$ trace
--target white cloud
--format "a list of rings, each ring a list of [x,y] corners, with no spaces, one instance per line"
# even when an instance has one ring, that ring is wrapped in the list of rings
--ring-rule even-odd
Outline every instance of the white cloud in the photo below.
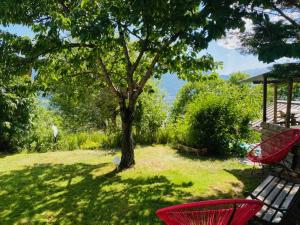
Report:
[[[240,39],[240,29],[230,29],[223,38],[218,40],[217,43],[220,46],[224,48],[231,49],[236,49],[241,48],[242,44],[241,40]],[[253,24],[251,20],[249,19],[243,18],[243,19],[245,23],[245,32],[252,32],[253,28]]]
[[[233,30],[229,30],[224,37],[217,41],[217,44],[222,47],[228,49],[238,49],[242,47],[242,43],[239,36],[240,36],[240,31],[239,29],[235,29]],[[264,13],[270,13],[270,17],[270,21],[274,23],[280,21],[282,21],[287,24],[289,23],[285,18],[278,14],[275,14],[272,10],[272,14],[270,10],[265,10]],[[245,23],[245,32],[250,33],[253,31],[253,22],[249,19],[243,18],[243,19]],[[295,11],[291,12],[292,11],[284,13],[292,19],[300,22],[300,13],[299,11]]]
[[[274,62],[276,64],[288,63],[292,63],[299,62],[299,61],[300,60],[291,58],[283,57],[279,59]]]
[[[270,17],[270,21],[276,23],[274,22],[282,21],[286,24],[289,24],[289,22],[282,16],[278,14],[279,15],[274,15]],[[300,20],[300,12],[285,12],[286,15],[292,19],[297,21]]]

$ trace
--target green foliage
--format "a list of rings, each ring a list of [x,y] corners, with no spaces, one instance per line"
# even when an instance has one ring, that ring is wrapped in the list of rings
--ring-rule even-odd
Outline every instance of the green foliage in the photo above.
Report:
[[[167,107],[163,101],[163,95],[159,89],[156,83],[152,82],[147,86],[145,90],[141,95],[137,103],[134,121],[135,135],[135,141],[140,144],[149,144],[156,143],[159,128],[162,126],[166,119],[167,114],[166,107]]]
[[[254,119],[259,115],[260,109],[260,94],[255,87],[251,87],[246,85],[234,85],[222,80],[214,80],[193,84],[187,84],[181,89],[186,90],[180,92],[177,99],[181,101],[185,98],[187,92],[191,99],[181,106],[173,115],[173,120],[176,128],[174,130],[175,134],[174,141],[185,145],[197,148],[207,148],[210,155],[225,155],[234,154],[234,146],[242,140],[250,138],[251,134],[249,125],[250,121]],[[177,100],[173,106],[178,108]]]
[[[189,82],[184,85],[179,91],[173,104],[171,115],[172,119],[177,119],[181,116],[185,114],[187,105],[191,102],[192,102],[195,96],[199,93],[204,91],[211,92],[217,91],[219,86],[223,84],[224,82],[220,79],[219,78],[218,74],[211,74],[213,75],[208,75],[204,77],[207,79],[202,79],[202,81],[196,82]]]
[[[105,145],[107,141],[107,136],[101,132],[97,131],[86,131],[84,132],[79,132],[66,134],[60,138],[59,143],[62,149],[60,150],[68,150],[87,149],[98,149]]]
[[[282,0],[269,1],[271,0],[263,1],[250,0],[248,2],[250,11],[248,16],[253,22],[253,31],[245,33],[242,38],[244,49],[247,53],[257,54],[260,61],[269,63],[283,57],[294,58],[300,59],[300,44],[299,39],[300,19],[299,15],[300,11],[299,3],[295,1],[280,1]],[[266,10],[257,10],[260,8],[264,8]]]
[[[122,139],[122,134],[120,130],[113,130],[115,131],[110,131],[106,133],[106,137],[103,140],[102,147],[108,149],[116,148],[120,148],[121,147]]]
[[[232,7],[240,1],[234,0],[215,1],[199,0],[184,1],[180,0],[164,1],[158,0],[146,1],[142,0],[128,1],[121,0],[69,1],[43,1],[22,0],[21,4],[10,0],[2,0],[0,10],[0,25],[15,24],[27,25],[33,32],[33,38],[24,40],[24,38],[0,30],[0,68],[11,74],[15,74],[21,70],[32,68],[38,72],[43,88],[47,88],[47,83],[43,77],[53,77],[55,82],[57,77],[63,76],[67,78],[71,75],[86,76],[101,80],[104,88],[109,88],[117,99],[125,126],[123,131],[127,138],[124,142],[124,153],[132,154],[130,128],[126,134],[125,127],[131,128],[135,106],[148,81],[152,77],[160,78],[163,74],[176,72],[179,77],[189,80],[198,80],[205,72],[215,70],[220,64],[213,60],[212,56],[199,54],[202,50],[207,48],[210,41],[220,38],[225,33],[226,29],[234,29],[243,26],[244,22],[240,19],[246,12],[245,8]],[[130,161],[121,163],[122,167],[128,167],[134,164],[133,157],[122,157],[122,159],[133,159]],[[16,72],[16,64],[23,65]]]
[[[24,147],[27,151],[32,152],[43,152],[52,151],[56,150],[61,149],[60,143],[60,139],[63,137],[64,131],[61,117],[57,115],[54,111],[51,111],[41,106],[37,106],[32,112],[33,113],[32,126],[26,139],[26,144]],[[54,142],[53,131],[51,127],[53,125],[58,126],[58,142],[56,143]]]
[[[234,141],[238,138],[238,130],[241,128],[236,126],[240,123],[245,123],[244,121],[239,121],[238,112],[234,106],[235,103],[220,96],[213,94],[206,94],[204,95],[200,94],[189,106],[187,112],[188,117],[186,121],[187,131],[186,143],[191,146],[201,148],[207,148],[210,155],[215,155],[226,154],[229,148],[229,144]],[[246,127],[249,124],[249,119],[246,123]]]
[[[35,107],[34,96],[34,91],[32,85],[31,80],[28,76],[18,77],[8,79],[0,72],[0,152],[6,152],[19,150],[20,148],[24,147],[27,136],[32,124],[31,125],[32,116],[33,118],[32,111]]]
[[[82,50],[77,50],[73,49],[71,54],[60,54],[56,60],[56,58],[49,61],[47,66],[40,68],[39,74],[36,78],[36,82],[40,85],[40,87],[49,98],[51,108],[58,110],[69,130],[74,132],[89,129],[103,129],[111,125],[118,113],[118,102],[116,97],[112,91],[103,84],[103,80],[99,78],[99,73],[95,70],[87,68],[87,64],[90,64],[94,61],[87,61],[82,65],[78,66],[78,61],[84,57],[89,57],[90,52]]]
[[[240,81],[241,81],[245,79],[250,77],[250,75],[245,73],[238,72],[230,74],[229,82],[232,84],[239,85],[241,85]]]

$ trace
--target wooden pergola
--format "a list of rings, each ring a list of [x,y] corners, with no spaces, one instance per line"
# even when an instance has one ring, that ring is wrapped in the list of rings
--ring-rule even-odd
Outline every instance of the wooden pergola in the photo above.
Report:
[[[287,104],[285,118],[285,127],[289,128],[291,123],[291,109],[293,94],[293,83],[300,83],[300,63],[288,63],[286,64],[278,64],[274,65],[271,71],[243,80],[242,82],[251,82],[255,84],[263,84],[263,116],[262,121],[267,123],[267,96],[268,84],[272,84],[274,91],[274,102],[273,100],[274,108],[274,115],[273,122],[277,124],[277,112],[278,90],[278,86],[283,84],[287,84]]]

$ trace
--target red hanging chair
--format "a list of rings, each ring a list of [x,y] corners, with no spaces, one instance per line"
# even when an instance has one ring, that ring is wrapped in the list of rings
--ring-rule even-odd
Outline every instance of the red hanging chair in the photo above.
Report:
[[[222,200],[212,200],[190,203],[177,205],[159,209],[156,213],[159,218],[164,221],[166,225],[241,225],[245,224],[250,219],[262,208],[263,204],[260,200],[236,199],[224,199]]]
[[[249,160],[263,164],[276,164],[283,160],[291,149],[300,139],[300,129],[290,129],[279,133],[278,133],[257,145],[252,149],[248,152],[247,156]]]

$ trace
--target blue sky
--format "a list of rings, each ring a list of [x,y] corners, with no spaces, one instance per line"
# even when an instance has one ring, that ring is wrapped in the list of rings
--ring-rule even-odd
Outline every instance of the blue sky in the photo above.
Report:
[[[268,67],[268,65],[258,61],[257,56],[251,55],[243,55],[236,49],[224,47],[224,44],[216,41],[212,41],[209,45],[208,49],[203,51],[208,53],[212,55],[216,61],[223,61],[223,68],[218,71],[221,74],[229,74],[233,72],[259,68]],[[10,26],[4,28],[0,26],[0,29],[6,30],[10,32],[20,35],[34,36],[31,30],[23,26],[16,25],[14,26]]]

